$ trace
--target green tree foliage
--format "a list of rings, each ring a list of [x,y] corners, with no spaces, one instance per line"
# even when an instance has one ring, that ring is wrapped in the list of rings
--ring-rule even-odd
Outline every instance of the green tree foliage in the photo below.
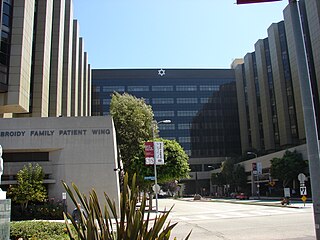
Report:
[[[282,158],[274,158],[271,160],[271,164],[270,171],[272,177],[278,179],[283,182],[282,183],[283,187],[287,187],[289,183],[291,183],[295,178],[296,180],[299,173],[304,173],[306,169],[307,165],[307,161],[303,160],[302,154],[297,152],[296,150],[292,152],[288,150],[284,153],[284,154]]]
[[[180,180],[182,178],[188,178],[190,170],[188,162],[188,156],[183,149],[179,143],[174,140],[161,139],[157,139],[154,141],[160,141],[164,143],[164,151],[165,165],[157,165],[157,175],[158,183],[164,183],[176,180]],[[144,143],[140,147],[138,154],[130,166],[130,172],[134,172],[137,174],[138,182],[139,186],[144,189],[148,189],[153,182],[144,180],[144,176],[154,176],[154,166],[145,166]]]
[[[124,165],[126,171],[135,157],[140,148],[140,146],[143,142],[148,140],[152,138],[152,129],[153,113],[151,107],[145,103],[143,99],[139,99],[133,96],[126,93],[120,94],[115,92],[112,97],[110,108],[110,112],[113,118],[115,126],[117,139],[118,144],[120,152]]]
[[[213,173],[211,177],[211,183],[218,186],[229,185],[231,189],[237,192],[242,190],[245,189],[247,182],[247,178],[244,167],[240,164],[236,164],[234,159],[232,158],[227,160],[223,162],[220,173]]]
[[[145,194],[143,197],[140,206],[137,206],[139,195],[139,189],[136,184],[136,178],[134,174],[130,185],[128,175],[127,173],[124,178],[124,186],[123,191],[120,196],[120,209],[118,214],[115,202],[110,199],[106,193],[105,194],[106,205],[102,206],[100,204],[96,193],[93,189],[89,197],[87,197],[81,193],[75,184],[72,184],[72,188],[63,182],[65,188],[71,199],[77,207],[80,202],[87,214],[81,213],[80,223],[76,223],[70,214],[65,215],[65,222],[71,240],[117,240],[130,239],[153,240],[169,240],[172,229],[176,226],[177,222],[173,224],[167,223],[167,219],[172,209],[159,215],[154,219],[150,219],[150,211],[147,211],[146,205],[147,199]],[[72,232],[69,221],[71,222],[76,231],[76,235]],[[191,233],[190,232],[186,239],[188,239]]]
[[[17,180],[18,184],[10,187],[8,191],[8,195],[12,200],[14,202],[20,204],[23,213],[27,207],[29,202],[43,202],[47,197],[47,193],[45,188],[43,184],[44,174],[42,167],[38,164],[29,163],[29,164],[24,166],[17,174]]]

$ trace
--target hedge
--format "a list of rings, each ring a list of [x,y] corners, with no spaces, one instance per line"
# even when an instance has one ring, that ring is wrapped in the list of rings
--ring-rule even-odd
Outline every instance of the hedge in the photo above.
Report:
[[[10,227],[10,239],[15,240],[21,238],[24,240],[70,240],[69,235],[68,237],[66,226],[64,222],[57,222],[41,221],[33,220],[31,221],[27,221],[11,222]]]

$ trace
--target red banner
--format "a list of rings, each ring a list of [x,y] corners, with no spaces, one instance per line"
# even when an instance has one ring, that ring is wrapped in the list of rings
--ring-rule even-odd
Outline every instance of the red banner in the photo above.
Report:
[[[152,142],[145,142],[145,164],[148,165],[153,165],[154,163],[154,143]]]
[[[281,0],[237,0],[237,4],[243,4],[258,3],[272,2],[277,1],[283,1]]]

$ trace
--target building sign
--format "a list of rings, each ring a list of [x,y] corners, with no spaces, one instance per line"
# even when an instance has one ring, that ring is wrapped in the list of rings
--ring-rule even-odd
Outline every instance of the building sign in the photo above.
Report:
[[[108,135],[111,133],[110,129],[49,129],[43,130],[39,129],[33,130],[12,130],[0,131],[0,138],[25,137],[40,137],[61,136],[82,136],[91,134],[94,135]]]

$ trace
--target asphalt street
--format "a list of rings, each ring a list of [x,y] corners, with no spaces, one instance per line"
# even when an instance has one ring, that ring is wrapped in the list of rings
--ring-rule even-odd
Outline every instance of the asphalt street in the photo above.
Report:
[[[183,240],[192,229],[191,240],[207,240],[211,239],[234,240],[247,240],[251,239],[256,240],[281,240],[315,240],[312,204],[306,204],[305,206],[301,203],[297,203],[287,207],[281,207],[280,202],[274,202],[250,201],[214,201],[210,200],[204,201],[194,201],[191,199],[178,200],[170,199],[159,199],[159,210],[167,210],[174,205],[172,212],[169,216],[171,223],[179,222],[172,232],[172,237],[176,237]]]

